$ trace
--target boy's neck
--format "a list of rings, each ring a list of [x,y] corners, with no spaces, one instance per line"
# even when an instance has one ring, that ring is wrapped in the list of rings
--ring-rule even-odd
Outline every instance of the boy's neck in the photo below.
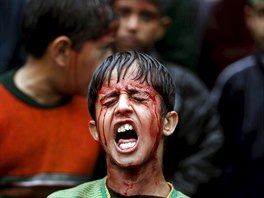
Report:
[[[38,61],[35,59],[29,58],[25,65],[20,68],[16,73],[14,78],[14,82],[18,89],[30,97],[37,102],[43,104],[52,104],[56,103],[61,100],[63,96],[57,92],[54,88],[51,83],[52,79],[51,79],[50,75],[56,71],[52,71],[50,66],[44,61]]]
[[[138,167],[129,168],[125,168],[119,167],[115,164],[109,165],[108,162],[107,182],[107,186],[116,192],[122,195],[128,196],[137,195],[152,195],[156,196],[167,197],[171,189],[170,188],[163,175],[162,169],[161,165],[151,163],[147,163]]]

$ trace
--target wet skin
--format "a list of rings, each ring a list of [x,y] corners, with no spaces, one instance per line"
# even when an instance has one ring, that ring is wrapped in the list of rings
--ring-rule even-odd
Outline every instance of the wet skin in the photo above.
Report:
[[[143,163],[151,158],[155,157],[160,140],[162,136],[162,119],[160,115],[161,109],[161,100],[160,96],[153,88],[146,84],[142,84],[138,81],[133,80],[134,76],[134,72],[131,68],[129,74],[127,74],[125,78],[118,82],[114,71],[110,83],[104,83],[99,93],[98,99],[96,103],[97,126],[99,126],[98,131],[98,137],[105,150],[110,157],[112,161],[122,167],[136,166]]]
[[[117,81],[116,71],[114,70],[110,79],[110,83],[104,82],[99,92],[96,104],[96,122],[90,121],[90,130],[95,140],[99,141],[106,152],[107,166],[107,186],[119,193],[126,196],[137,195],[161,195],[165,197],[169,194],[170,188],[164,178],[162,171],[162,159],[164,127],[164,120],[161,116],[161,97],[151,86],[134,79],[136,73],[134,65],[128,71],[125,77],[118,82]],[[172,127],[169,131],[173,132],[175,127]]]
[[[155,4],[148,0],[113,0],[113,8],[118,18],[119,22],[119,26],[116,37],[116,43],[118,50],[124,51],[127,50],[135,50],[146,51],[150,48],[154,46],[157,41],[162,38],[169,24],[168,18],[161,16],[159,8]]]
[[[257,3],[251,7],[247,6],[245,8],[245,17],[246,23],[253,37],[256,42],[257,46],[259,47],[262,52],[264,52],[264,3]]]
[[[105,81],[99,91],[95,106],[96,121],[90,121],[89,125],[91,133],[95,140],[100,142],[106,153],[107,169],[107,186],[120,194],[128,196],[135,195],[152,195],[166,197],[171,189],[163,176],[162,167],[163,141],[163,136],[167,136],[172,134],[177,124],[178,118],[177,113],[173,111],[168,112],[165,117],[161,117],[161,108],[162,100],[161,95],[145,82],[142,83],[140,80],[135,80],[137,65],[137,61],[135,61],[124,76],[121,73],[119,82],[114,68],[109,82]]]

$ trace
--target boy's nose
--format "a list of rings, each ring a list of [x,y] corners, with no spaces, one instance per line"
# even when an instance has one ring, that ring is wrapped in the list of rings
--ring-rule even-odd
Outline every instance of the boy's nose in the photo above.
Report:
[[[126,25],[129,30],[136,30],[137,29],[139,24],[139,20],[137,16],[130,16],[126,22]]]
[[[116,113],[121,113],[121,114],[130,112],[132,111],[132,107],[131,106],[130,101],[127,95],[120,95],[116,111]]]

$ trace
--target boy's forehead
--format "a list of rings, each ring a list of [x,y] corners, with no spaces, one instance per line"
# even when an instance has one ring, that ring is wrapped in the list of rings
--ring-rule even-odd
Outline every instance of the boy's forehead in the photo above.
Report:
[[[167,6],[167,0],[113,0],[112,2],[114,3],[119,2],[121,3],[126,1],[131,2],[138,2],[142,1],[140,2],[145,2],[155,5],[160,8],[161,6],[162,8],[162,5],[166,4]]]
[[[112,93],[120,94],[121,93],[133,94],[140,93],[147,93],[154,96],[158,94],[154,88],[145,82],[141,82],[140,80],[126,79],[120,80],[117,84],[115,78],[112,83],[110,81],[110,84],[106,83],[104,83],[98,93],[99,98],[101,98]]]
[[[115,67],[112,72],[109,79],[105,79],[104,82],[104,84],[110,82],[110,84],[114,84],[118,82],[118,81],[127,82],[131,81],[135,81],[135,77],[137,76],[138,70],[138,64],[135,60],[129,68],[123,67],[119,72],[117,68],[118,66]]]
[[[146,85],[149,86],[147,82],[142,82],[143,76],[139,76],[138,70],[139,68],[138,62],[136,59],[130,66],[128,69],[126,66],[123,66],[121,70],[119,72],[117,68],[121,65],[115,65],[115,67],[111,73],[111,75],[103,81],[102,87],[100,88],[109,88],[109,87],[113,88],[114,85],[114,87],[120,86],[127,87],[135,86],[139,88],[142,87],[146,87]]]
[[[152,6],[156,6],[155,7],[159,13],[159,14],[163,15],[167,15],[168,10],[170,5],[170,1],[172,0],[143,0],[146,2],[152,5]]]
[[[145,9],[154,11],[158,12],[160,11],[160,7],[158,3],[154,0],[114,0],[114,5],[119,7],[123,7],[140,10],[145,10]]]

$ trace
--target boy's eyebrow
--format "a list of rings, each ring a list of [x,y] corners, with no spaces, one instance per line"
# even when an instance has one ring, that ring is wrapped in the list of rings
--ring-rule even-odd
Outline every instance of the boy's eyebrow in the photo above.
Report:
[[[150,10],[144,10],[140,11],[140,14],[143,15],[148,15],[155,18],[156,17],[157,18],[161,16],[159,12],[157,12]]]
[[[129,94],[144,93],[149,95],[150,93],[150,91],[146,89],[144,89],[132,87],[133,88],[128,88],[128,92]]]
[[[117,96],[118,95],[116,91],[110,91],[112,92],[108,92],[99,100],[102,101],[108,98]]]
[[[148,89],[137,87],[128,87],[127,89],[127,93],[130,94],[134,94],[141,93],[149,95],[151,95],[151,91]],[[100,98],[100,102],[107,99],[108,98],[115,97],[119,95],[117,91],[115,90],[111,90],[113,91],[107,91],[104,93],[102,93],[103,95],[101,99]]]

